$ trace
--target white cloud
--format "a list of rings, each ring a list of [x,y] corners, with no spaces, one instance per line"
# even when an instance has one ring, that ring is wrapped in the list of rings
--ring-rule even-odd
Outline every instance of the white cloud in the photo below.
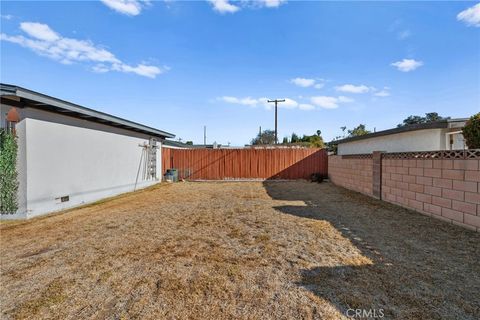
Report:
[[[101,0],[102,4],[103,3],[110,8],[122,14],[124,14],[130,16],[135,16],[140,14],[142,10],[143,6],[142,2],[147,3],[149,2],[147,1],[131,0]]]
[[[103,64],[97,64],[92,67],[92,71],[99,73],[105,73],[110,71],[110,68],[107,66]]]
[[[383,89],[374,93],[374,96],[381,97],[385,97],[390,96],[390,90],[389,92],[390,88],[388,87],[384,87]]]
[[[0,15],[1,19],[10,20],[13,18],[13,15],[11,15],[7,14],[7,15],[2,14]]]
[[[350,84],[346,84],[344,85],[335,87],[336,90],[341,92],[356,93],[366,93],[370,91],[370,89],[368,86],[362,85],[357,86]]]
[[[344,103],[353,102],[354,100],[350,98],[342,96],[336,97],[326,97],[322,96],[320,97],[312,97],[310,100],[311,103],[301,103],[293,99],[289,98],[284,98],[285,102],[278,103],[278,107],[284,109],[296,109],[300,110],[305,111],[315,110],[317,106],[324,108],[330,108],[330,109],[338,107],[338,103]],[[248,97],[240,98],[232,96],[224,96],[216,98],[216,100],[227,103],[247,106],[252,107],[263,107],[268,110],[272,110],[274,107],[274,103],[268,103],[269,98],[256,98]]]
[[[240,98],[232,96],[224,96],[216,98],[217,101],[221,101],[226,103],[242,105],[252,107],[256,107],[261,106],[268,110],[274,109],[274,103],[268,103],[269,99],[264,97],[262,98],[256,98],[248,97]],[[303,103],[299,103],[295,100],[290,98],[284,98],[285,102],[279,102],[278,105],[279,108],[288,109],[311,110],[315,108],[313,105]]]
[[[403,30],[397,33],[397,35],[398,39],[402,40],[406,39],[411,36],[411,34],[410,30]]]
[[[282,102],[278,104],[281,107],[289,109],[297,108],[300,105],[294,100],[289,98],[285,98],[285,102]]]
[[[212,6],[214,10],[220,13],[234,13],[244,8],[277,8],[286,2],[286,0],[242,0],[238,1],[226,0],[207,0]]]
[[[243,98],[239,98],[230,96],[224,96],[216,99],[219,100],[229,103],[233,104],[237,104],[251,106],[257,106],[260,102],[260,100],[258,99],[254,99],[250,97]]]
[[[389,87],[385,87],[381,90],[376,88],[376,87],[371,86],[361,85],[356,86],[351,84],[345,84],[347,85],[338,86],[335,88],[337,91],[350,93],[357,94],[362,93],[360,94],[371,92],[374,96],[381,97],[385,97],[390,95],[389,91],[390,89]],[[338,97],[338,98],[340,102],[351,102],[354,100],[352,99],[347,97],[341,96]]]
[[[298,86],[303,87],[309,87],[315,85],[315,79],[299,78],[300,77],[292,79],[291,78],[290,82]]]
[[[232,13],[237,12],[241,8],[237,6],[232,4],[227,0],[206,0],[212,4],[214,10],[220,13]]]
[[[14,36],[10,36],[3,33],[0,34],[0,40],[17,44],[30,49],[41,56],[45,56],[64,64],[71,64],[75,62],[80,62],[93,64],[92,71],[99,72],[117,71],[127,73],[133,73],[150,78],[154,78],[158,75],[168,70],[168,67],[157,67],[142,63],[132,66],[125,63],[119,59],[111,52],[87,40],[80,40],[71,38],[63,37],[45,24],[30,22],[22,22],[20,28],[31,37],[26,37],[22,35]]]
[[[391,65],[396,67],[399,71],[406,72],[412,71],[418,68],[423,65],[423,62],[421,61],[417,61],[413,59],[403,59],[403,60],[392,63],[391,64]]]
[[[123,64],[115,64],[112,66],[112,70],[128,73],[134,73],[143,76],[151,78],[155,78],[158,74],[160,74],[165,71],[167,71],[170,69],[167,67],[163,67],[163,69],[160,68],[156,66],[147,65],[143,64],[139,64],[136,66],[132,66],[125,64],[121,63]]]
[[[345,103],[347,103],[354,102],[354,99],[347,97],[343,96],[339,96],[338,98],[338,102]]]
[[[457,15],[457,20],[462,21],[468,25],[469,26],[471,26],[480,27],[480,3],[477,4],[461,12]]]
[[[313,105],[309,104],[299,104],[298,106],[300,110],[312,110],[316,108]]]
[[[307,87],[312,87],[316,89],[320,89],[324,87],[324,79],[318,79],[306,78],[298,77],[290,80],[290,83],[294,84],[297,86],[306,88]]]
[[[20,25],[20,29],[32,37],[36,38],[40,40],[49,41],[55,41],[59,39],[60,38],[58,34],[51,29],[48,25],[39,23],[29,22],[22,22]]]
[[[322,96],[311,97],[311,101],[313,104],[323,108],[330,109],[338,108],[338,100],[336,97]]]
[[[319,107],[327,109],[333,109],[338,108],[340,103],[344,103],[353,102],[354,100],[350,98],[342,96],[337,97],[329,96],[313,96],[315,97],[311,97],[311,103]]]
[[[285,0],[260,0],[260,1],[265,7],[272,8],[278,7],[285,2],[287,1]]]

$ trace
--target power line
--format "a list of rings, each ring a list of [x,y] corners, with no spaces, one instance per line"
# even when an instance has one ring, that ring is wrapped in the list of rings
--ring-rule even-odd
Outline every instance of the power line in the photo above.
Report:
[[[276,99],[274,100],[267,100],[268,103],[275,103],[275,144],[278,144],[277,129],[277,104],[280,102],[285,102],[285,99]]]

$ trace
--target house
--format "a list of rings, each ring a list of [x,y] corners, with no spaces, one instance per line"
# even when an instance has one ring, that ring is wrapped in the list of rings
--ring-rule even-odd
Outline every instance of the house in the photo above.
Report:
[[[161,147],[165,138],[174,138],[173,134],[94,110],[14,85],[0,84],[1,102],[0,107],[1,127],[16,132],[18,146],[17,167],[19,187],[18,194],[18,211],[14,214],[4,214],[1,218],[27,218],[80,205],[152,185],[158,182],[162,177]]]
[[[178,149],[217,149],[224,148],[222,145],[215,142],[212,144],[188,144],[178,141],[170,140],[166,140],[163,142],[163,146],[167,148]]]
[[[335,141],[338,147],[337,152],[340,155],[353,154],[366,154],[374,151],[397,152],[429,151],[448,150],[457,150],[466,148],[463,136],[461,131],[468,119],[450,119],[434,122],[410,125],[372,133],[360,136],[351,137]]]
[[[163,147],[175,149],[186,149],[192,146],[190,145],[188,145],[182,142],[171,140],[165,140],[163,143]]]

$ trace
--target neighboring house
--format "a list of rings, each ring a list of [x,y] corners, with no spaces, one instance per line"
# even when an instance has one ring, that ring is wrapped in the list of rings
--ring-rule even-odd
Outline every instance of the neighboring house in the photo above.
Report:
[[[461,131],[464,126],[467,119],[450,119],[435,122],[411,125],[372,133],[365,135],[347,138],[335,141],[338,146],[337,152],[339,155],[372,153],[374,151],[397,152],[426,151],[449,150],[457,150],[466,148],[463,136]]]
[[[225,148],[220,144],[216,144],[218,143],[203,145],[205,144],[187,144],[182,142],[170,140],[165,140],[163,144],[163,148],[164,147],[175,149],[216,149]]]
[[[19,210],[13,215],[2,215],[2,218],[27,218],[80,205],[152,185],[158,182],[162,177],[161,158],[161,146],[165,138],[174,138],[173,134],[149,127],[13,85],[1,84],[0,126],[16,132],[18,145],[17,166],[19,186],[18,197]]]
[[[163,147],[175,149],[186,149],[191,147],[192,146],[178,141],[169,140],[165,140],[163,143]]]

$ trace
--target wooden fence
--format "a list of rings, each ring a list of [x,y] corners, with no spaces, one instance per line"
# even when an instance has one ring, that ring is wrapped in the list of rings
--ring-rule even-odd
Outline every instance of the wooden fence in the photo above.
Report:
[[[179,179],[196,180],[228,180],[251,179],[308,179],[314,173],[327,174],[328,158],[325,149],[285,149],[182,149],[162,148],[162,167],[165,173],[166,169],[174,168],[179,169]]]

